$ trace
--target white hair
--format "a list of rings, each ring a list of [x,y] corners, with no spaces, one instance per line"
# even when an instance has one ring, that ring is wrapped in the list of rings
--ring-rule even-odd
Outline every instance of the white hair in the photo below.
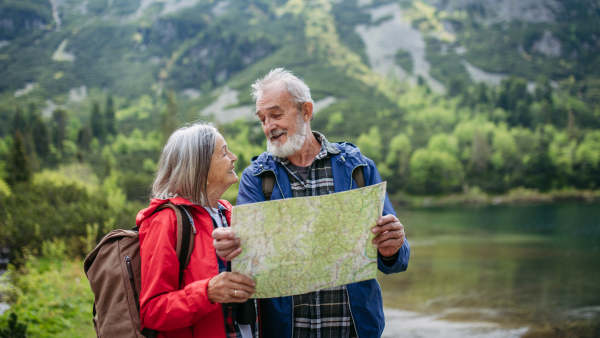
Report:
[[[290,95],[298,111],[300,112],[304,103],[309,102],[314,105],[314,101],[312,100],[309,87],[302,81],[298,77],[294,76],[292,72],[283,68],[277,68],[271,70],[266,76],[261,79],[258,79],[255,83],[251,85],[251,94],[255,102],[262,96],[265,89],[269,88],[272,85],[278,83],[283,83],[287,91]]]
[[[212,157],[215,147],[218,132],[213,124],[200,122],[176,130],[169,138],[162,150],[152,189],[151,198],[164,199],[172,198],[177,196],[184,197],[193,203],[209,206],[207,195],[207,186],[208,174]]]
[[[290,136],[287,130],[279,130],[271,131],[267,139],[267,151],[279,158],[286,158],[294,154],[300,150],[306,141],[306,123],[301,114],[298,114],[295,132]],[[271,142],[271,137],[280,135],[284,133],[288,135],[288,139],[283,145],[279,145],[281,141],[276,140],[275,142]]]

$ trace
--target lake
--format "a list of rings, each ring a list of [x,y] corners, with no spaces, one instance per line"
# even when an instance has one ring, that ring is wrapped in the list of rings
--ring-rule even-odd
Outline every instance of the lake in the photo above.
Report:
[[[541,205],[408,209],[397,207],[398,215],[405,228],[411,248],[411,256],[407,272],[387,276],[380,274],[377,278],[381,285],[388,327],[400,326],[407,317],[442,319],[449,324],[463,322],[491,322],[505,329],[516,328],[538,327],[584,320],[600,323],[600,204],[554,204]],[[409,310],[396,312],[392,309]],[[391,338],[389,329],[385,329]]]

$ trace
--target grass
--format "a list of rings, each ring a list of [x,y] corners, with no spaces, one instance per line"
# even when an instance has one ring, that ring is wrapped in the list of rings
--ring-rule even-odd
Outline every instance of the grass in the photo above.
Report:
[[[10,269],[8,273],[2,277],[4,281],[2,296],[7,298],[11,307],[0,319],[0,327],[5,326],[11,312],[16,313],[19,321],[27,324],[27,334],[31,337],[93,337],[95,333],[92,321],[92,307],[94,298],[83,269],[83,263],[81,259],[69,260],[54,258],[31,258],[20,270]]]

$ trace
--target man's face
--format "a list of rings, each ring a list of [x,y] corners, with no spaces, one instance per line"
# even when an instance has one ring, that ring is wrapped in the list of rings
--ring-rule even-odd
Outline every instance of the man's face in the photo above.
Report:
[[[292,155],[302,148],[306,135],[306,122],[303,117],[294,104],[292,98],[285,88],[283,84],[274,84],[273,86],[265,90],[256,103],[257,110],[256,114],[259,119],[268,142],[268,150],[276,156],[284,158]]]

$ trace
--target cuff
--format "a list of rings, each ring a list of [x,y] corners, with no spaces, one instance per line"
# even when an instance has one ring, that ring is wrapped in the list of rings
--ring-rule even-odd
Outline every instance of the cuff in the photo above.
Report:
[[[399,257],[399,250],[393,255],[389,257],[384,257],[386,256],[381,255],[379,251],[377,253],[378,257],[386,267],[392,267],[397,261]]]
[[[220,304],[216,303],[212,303],[208,298],[208,284],[211,279],[206,279],[204,280],[200,280],[189,284],[183,289],[185,290],[188,302],[188,306],[195,312],[204,314],[216,310]]]

